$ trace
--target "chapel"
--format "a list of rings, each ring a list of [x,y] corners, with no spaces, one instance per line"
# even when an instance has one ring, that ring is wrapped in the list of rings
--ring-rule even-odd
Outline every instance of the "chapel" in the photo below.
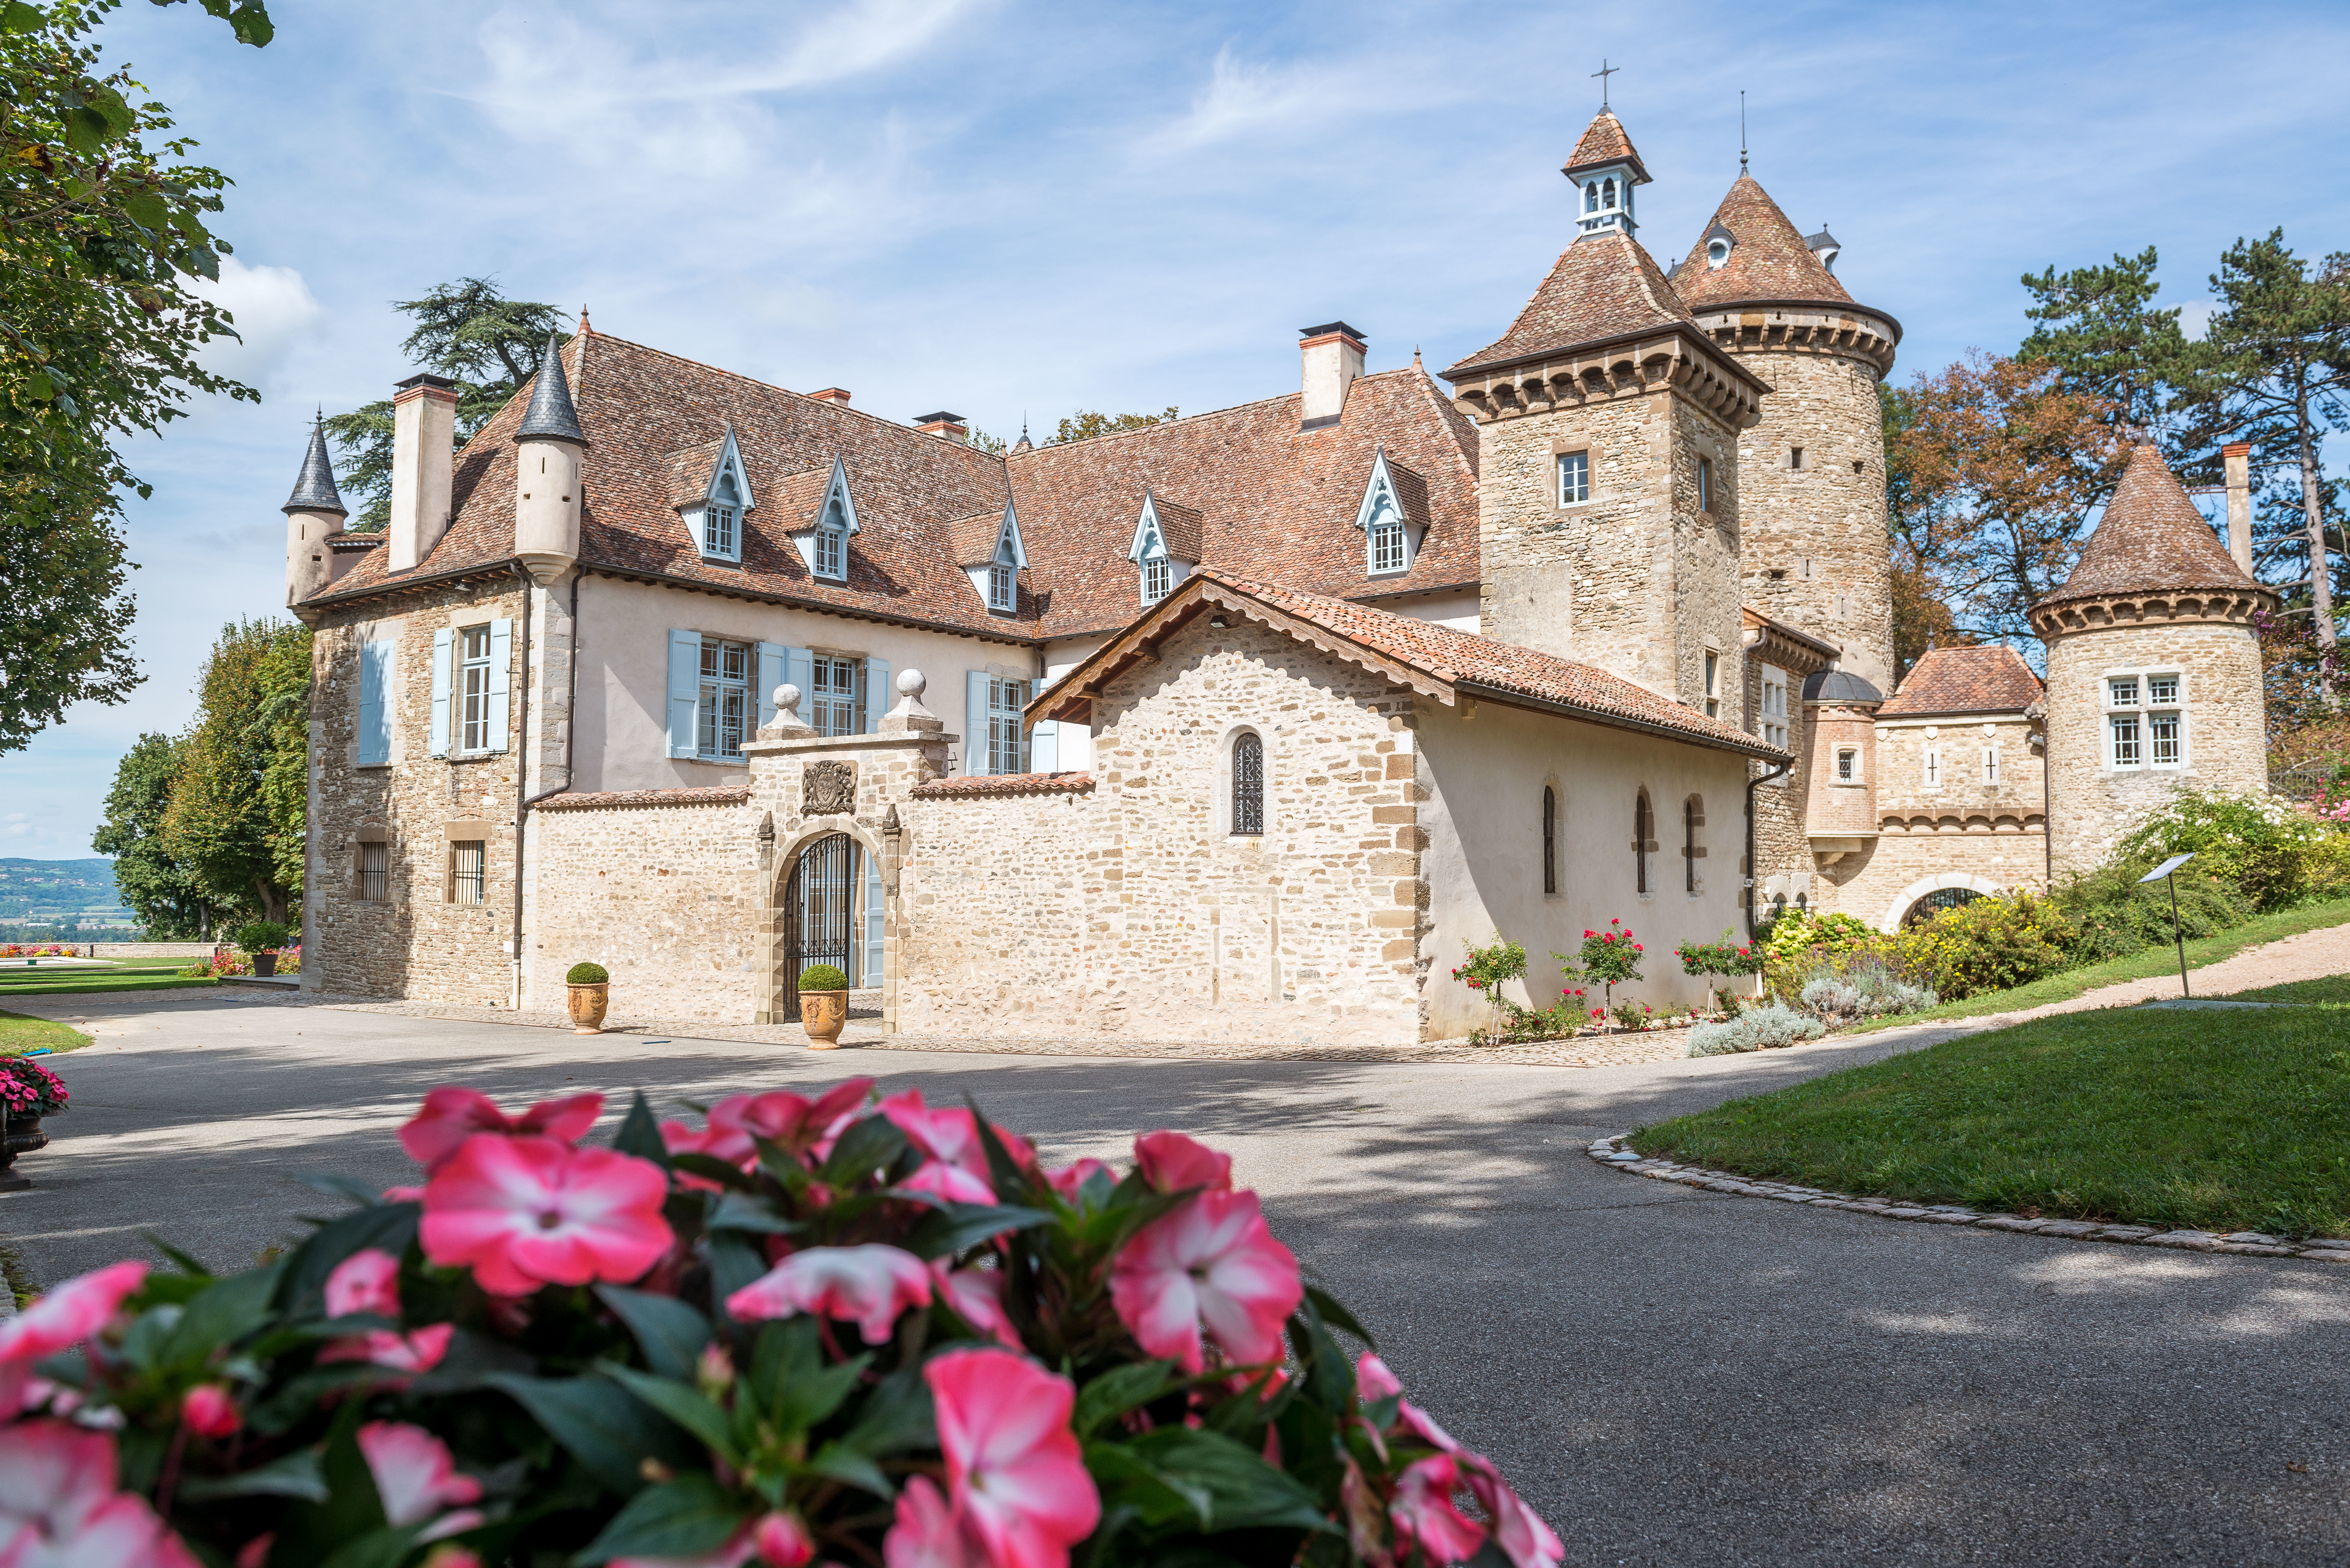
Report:
[[[1484,1001],[1451,977],[1469,946],[1508,936],[1534,960],[1521,1001],[1550,1002],[1584,930],[1621,919],[1651,955],[1638,995],[1661,1006],[1703,993],[1669,955],[1793,908],[1843,909],[1886,927],[1959,898],[2047,882],[2054,820],[2084,846],[2136,800],[2115,770],[2181,777],[2219,768],[2260,587],[2220,548],[2151,448],[2140,453],[2072,585],[2047,607],[2053,686],[2009,649],[1937,649],[1895,686],[1879,389],[1901,327],[1837,282],[1834,237],[1802,234],[1744,168],[1693,246],[1661,267],[1638,238],[1638,192],[1651,180],[1621,121],[1603,109],[1565,164],[1564,253],[1493,341],[1445,369],[1370,369],[1367,334],[1340,319],[1301,329],[1295,386],[1253,402],[1091,440],[983,451],[953,412],[889,420],[835,386],[798,392],[590,328],[550,348],[533,384],[457,448],[452,384],[424,374],[398,384],[389,527],[350,532],[318,429],[286,511],[287,605],[316,631],[303,985],[332,992],[554,1010],[573,962],[599,961],[629,1015],[740,1024],[793,1020],[801,969],[835,963],[883,1029],[924,1035],[1396,1044],[1461,1036],[1484,1021]],[[2158,624],[2210,649],[2172,667]],[[2148,726],[2122,763],[2116,713]],[[2049,790],[2077,775],[2085,793],[2052,815]]]

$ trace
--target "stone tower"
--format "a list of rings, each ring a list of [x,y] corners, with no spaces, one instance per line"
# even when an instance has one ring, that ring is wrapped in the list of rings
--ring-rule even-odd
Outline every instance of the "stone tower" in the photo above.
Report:
[[[2125,834],[2181,784],[2228,793],[2264,792],[2267,784],[2262,667],[2253,615],[2277,608],[2277,596],[2238,566],[2188,498],[2153,444],[2139,445],[2068,582],[2032,607],[2031,621],[2047,649],[2047,753],[2050,856],[2058,877],[2094,869]]]
[[[1838,249],[1825,229],[1805,240],[1756,181],[1742,170],[1707,230],[1671,276],[1674,288],[1717,346],[1738,357],[1773,389],[1761,415],[1738,439],[1743,571],[1746,599],[1772,616],[1842,645],[1839,665],[1886,692],[1893,688],[1890,574],[1887,535],[1885,459],[1878,384],[1890,369],[1901,328],[1889,315],[1856,305],[1829,269]]]
[[[291,608],[328,584],[332,578],[331,541],[342,534],[348,513],[337,488],[324,434],[322,415],[315,421],[313,433],[299,476],[287,503],[282,509],[287,519],[286,549],[286,604]]]
[[[551,334],[525,413],[513,439],[516,446],[516,513],[515,535],[516,555],[542,587],[552,586],[569,571],[580,553],[581,460],[587,442],[576,414],[557,341]]]
[[[1742,724],[1739,431],[1755,421],[1767,386],[1700,326],[1631,233],[1631,189],[1648,179],[1620,122],[1605,109],[1588,128],[1563,172],[1575,183],[1577,234],[1504,336],[1441,373],[1453,386],[1456,407],[1479,425],[1482,631],[1489,637],[1597,665],[1733,724]]]

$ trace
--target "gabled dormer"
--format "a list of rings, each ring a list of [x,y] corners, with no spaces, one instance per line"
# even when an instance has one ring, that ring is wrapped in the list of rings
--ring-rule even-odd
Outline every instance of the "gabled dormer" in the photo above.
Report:
[[[1423,488],[1417,474],[1390,465],[1382,445],[1376,453],[1371,472],[1354,524],[1365,535],[1367,576],[1386,577],[1399,576],[1409,571],[1425,533],[1425,507],[1409,505],[1402,484],[1409,483],[1416,490]]]
[[[1001,513],[983,513],[954,520],[948,525],[957,551],[957,559],[978,596],[992,614],[1014,615],[1018,607],[1018,574],[1028,566],[1014,505],[1009,501]]]
[[[1198,566],[1200,560],[1201,514],[1195,510],[1156,497],[1147,490],[1128,556],[1139,568],[1139,603],[1147,607],[1163,598]]]
[[[843,462],[836,456],[819,504],[803,518],[790,519],[792,539],[813,576],[821,580],[838,583],[847,581],[848,538],[858,532],[857,517]]]
[[[679,511],[703,559],[739,563],[748,514],[756,504],[733,429],[730,423],[701,491],[680,505]]]

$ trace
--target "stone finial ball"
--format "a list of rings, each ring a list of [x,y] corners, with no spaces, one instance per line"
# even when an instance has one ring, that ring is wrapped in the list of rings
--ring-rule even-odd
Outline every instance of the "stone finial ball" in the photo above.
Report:
[[[803,694],[795,685],[785,683],[777,686],[774,691],[773,696],[775,704],[779,711],[796,713]]]
[[[895,683],[897,691],[903,696],[920,699],[926,689],[927,680],[918,669],[909,668],[900,672],[896,678]]]

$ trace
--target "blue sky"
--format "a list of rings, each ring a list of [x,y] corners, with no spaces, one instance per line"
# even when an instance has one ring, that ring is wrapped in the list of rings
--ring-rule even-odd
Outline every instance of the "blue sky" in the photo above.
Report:
[[[224,618],[282,611],[282,514],[313,405],[346,410],[405,375],[393,300],[463,274],[494,274],[511,295],[590,308],[598,328],[797,389],[847,386],[859,407],[899,418],[945,407],[1006,438],[1080,408],[1203,411],[1293,387],[1296,327],[1340,317],[1368,335],[1372,369],[1407,363],[1416,344],[1436,368],[1499,334],[1571,235],[1562,161],[1599,102],[1591,70],[1614,62],[1613,99],[1650,169],[1640,237],[1664,260],[1685,254],[1737,171],[1739,90],[1747,94],[1753,171],[1806,233],[1825,221],[1846,246],[1837,272],[1857,297],[1903,321],[1899,379],[2022,336],[2022,272],[2160,245],[2166,300],[2193,302],[2226,244],[2280,224],[2303,254],[2350,248],[2343,118],[2331,88],[2350,64],[2350,6],[2303,5],[1201,4],[1148,6],[952,0],[795,3],[280,5],[276,42],[254,52],[190,6],[121,9],[102,35],[236,182],[222,227],[238,251],[222,288],[248,339],[219,363],[265,393],[262,405],[213,403],[133,454],[155,497],[130,506],[138,649],[150,679],[126,705],[87,706],[0,764],[0,856],[84,857],[119,755],[140,732],[187,724],[195,668]]]

